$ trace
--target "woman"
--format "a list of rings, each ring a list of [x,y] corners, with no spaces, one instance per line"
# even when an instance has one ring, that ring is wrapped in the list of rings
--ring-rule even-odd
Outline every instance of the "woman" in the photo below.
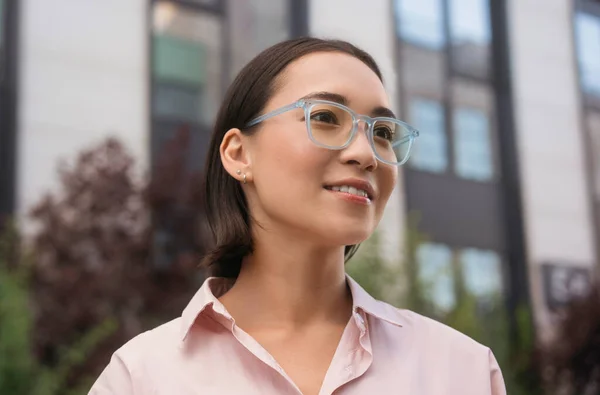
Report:
[[[304,38],[280,43],[262,52],[242,70],[228,91],[217,118],[207,160],[205,186],[207,211],[216,246],[204,260],[215,276],[207,280],[178,319],[140,335],[118,350],[91,390],[91,394],[379,394],[456,394],[464,395],[505,394],[502,376],[491,350],[447,327],[411,312],[377,301],[345,274],[344,265],[359,244],[373,234],[396,182],[398,166],[406,161],[417,131],[394,118],[378,67],[370,55],[346,42]]]

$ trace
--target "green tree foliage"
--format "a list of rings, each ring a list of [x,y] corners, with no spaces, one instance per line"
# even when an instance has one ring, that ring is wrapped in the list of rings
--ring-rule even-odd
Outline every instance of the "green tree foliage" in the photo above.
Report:
[[[13,251],[12,245],[16,242],[15,233],[10,229],[0,241],[0,394],[27,394],[35,372],[35,362],[31,353],[32,346],[31,341],[32,317],[30,310],[30,303],[27,285],[27,278],[24,271],[8,263]]]
[[[118,347],[139,333],[178,316],[202,282],[202,271],[197,267],[203,248],[199,174],[187,171],[188,131],[183,129],[175,138],[167,142],[149,181],[144,183],[134,175],[134,160],[117,140],[111,139],[79,154],[71,164],[59,167],[59,186],[54,192],[45,196],[31,211],[36,231],[23,249],[14,234],[5,240],[3,252],[0,256],[0,394],[29,395],[84,394]]]
[[[32,338],[34,317],[32,306],[31,289],[31,266],[27,264],[27,258],[21,258],[16,254],[18,243],[17,232],[9,227],[0,241],[0,394],[33,395],[86,394],[90,384],[90,378],[73,383],[68,382],[71,372],[84,363],[87,355],[101,342],[112,334],[116,327],[114,321],[107,321],[83,334],[77,342],[68,346],[62,346],[57,360],[52,368],[44,365],[35,357]]]

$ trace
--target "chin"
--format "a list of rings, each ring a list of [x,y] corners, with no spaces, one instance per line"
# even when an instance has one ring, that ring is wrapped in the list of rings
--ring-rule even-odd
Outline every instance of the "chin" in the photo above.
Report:
[[[323,238],[332,240],[332,244],[341,245],[343,246],[362,243],[370,237],[372,233],[372,229],[365,227],[361,228],[345,228],[331,229],[323,232]]]
[[[363,218],[359,218],[346,215],[335,215],[321,216],[309,222],[309,226],[307,229],[311,235],[315,238],[317,242],[323,242],[328,246],[337,245],[342,246],[362,243],[370,237],[374,231],[377,223],[372,217],[363,216]]]

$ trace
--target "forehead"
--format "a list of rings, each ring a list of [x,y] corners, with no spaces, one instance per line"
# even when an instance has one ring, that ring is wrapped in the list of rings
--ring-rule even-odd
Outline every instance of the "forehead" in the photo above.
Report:
[[[269,107],[275,107],[288,104],[310,93],[325,91],[340,94],[348,98],[351,106],[359,110],[363,107],[388,106],[389,101],[383,85],[374,71],[360,60],[348,54],[333,52],[318,52],[301,57],[290,64],[281,75],[276,91],[271,99]]]

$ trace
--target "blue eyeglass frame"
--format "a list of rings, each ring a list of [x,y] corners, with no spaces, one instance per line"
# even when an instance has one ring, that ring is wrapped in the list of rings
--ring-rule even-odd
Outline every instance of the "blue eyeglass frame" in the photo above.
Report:
[[[336,102],[327,100],[311,99],[301,99],[295,102],[257,117],[249,122],[245,128],[250,128],[266,120],[292,110],[301,108],[305,111],[306,126],[307,132],[311,141],[318,146],[332,150],[342,150],[346,148],[351,144],[355,137],[359,122],[362,121],[367,125],[367,136],[373,152],[378,160],[386,164],[400,166],[406,163],[409,158],[414,140],[419,136],[420,132],[409,124],[394,118],[388,117],[372,117],[365,115],[358,114],[348,107]],[[313,136],[310,123],[310,112],[313,106],[320,104],[324,104],[334,106],[346,111],[352,115],[352,129],[347,142],[341,146],[331,146],[318,142]],[[378,153],[375,147],[373,132],[373,128],[376,122],[392,122],[398,124],[410,132],[407,136],[403,137],[399,140],[393,143],[393,147],[405,143],[409,144],[405,158],[400,162],[393,162],[383,159]]]

